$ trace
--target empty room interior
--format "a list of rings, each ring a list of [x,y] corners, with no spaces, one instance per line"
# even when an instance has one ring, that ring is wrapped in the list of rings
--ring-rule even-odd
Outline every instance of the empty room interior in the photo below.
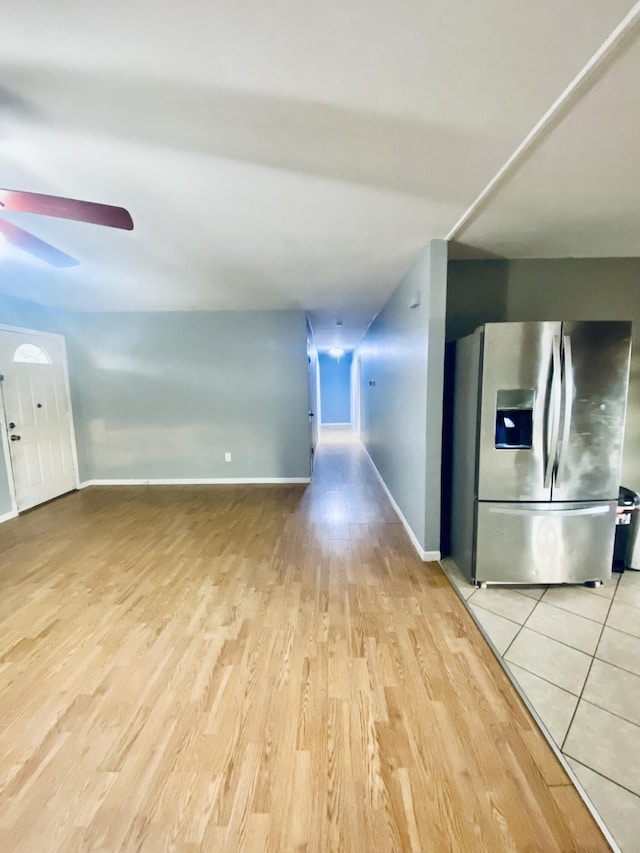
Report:
[[[640,358],[640,3],[404,0],[187,4],[25,0],[4,12],[0,86],[0,360],[0,849],[20,853],[104,851],[640,851],[640,537]]]

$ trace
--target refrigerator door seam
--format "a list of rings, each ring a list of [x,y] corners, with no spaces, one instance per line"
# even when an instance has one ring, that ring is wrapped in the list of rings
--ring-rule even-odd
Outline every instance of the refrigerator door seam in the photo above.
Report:
[[[567,450],[570,436],[573,396],[573,365],[572,356],[571,337],[567,335],[563,337],[563,373],[562,380],[564,404],[562,437],[560,442],[558,464],[556,475],[556,482],[560,477],[566,464]]]

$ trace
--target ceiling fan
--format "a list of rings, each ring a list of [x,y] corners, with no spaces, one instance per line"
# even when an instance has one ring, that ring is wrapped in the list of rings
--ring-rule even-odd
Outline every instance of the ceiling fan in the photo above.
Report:
[[[6,211],[17,211],[67,219],[127,230],[132,230],[134,226],[131,216],[127,210],[121,207],[37,193],[4,189],[0,188],[0,213]],[[10,243],[22,250],[55,267],[69,267],[78,265],[79,261],[25,230],[0,217],[0,233]]]

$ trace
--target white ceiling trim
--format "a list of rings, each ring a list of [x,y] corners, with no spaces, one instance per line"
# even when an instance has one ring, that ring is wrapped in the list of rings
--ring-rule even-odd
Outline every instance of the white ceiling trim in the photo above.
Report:
[[[564,90],[542,116],[503,165],[458,220],[447,235],[446,239],[450,241],[457,238],[503,182],[517,167],[524,157],[543,136],[553,127],[556,120],[573,105],[575,99],[584,93],[588,84],[602,68],[620,52],[635,27],[640,21],[640,2],[637,2]]]

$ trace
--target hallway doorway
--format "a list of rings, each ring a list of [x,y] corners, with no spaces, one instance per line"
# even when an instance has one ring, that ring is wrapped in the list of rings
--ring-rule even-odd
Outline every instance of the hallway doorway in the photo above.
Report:
[[[335,426],[352,427],[352,389],[351,385],[353,353],[344,351],[338,347],[318,353],[318,362],[320,394],[320,423],[321,429],[326,426]]]

